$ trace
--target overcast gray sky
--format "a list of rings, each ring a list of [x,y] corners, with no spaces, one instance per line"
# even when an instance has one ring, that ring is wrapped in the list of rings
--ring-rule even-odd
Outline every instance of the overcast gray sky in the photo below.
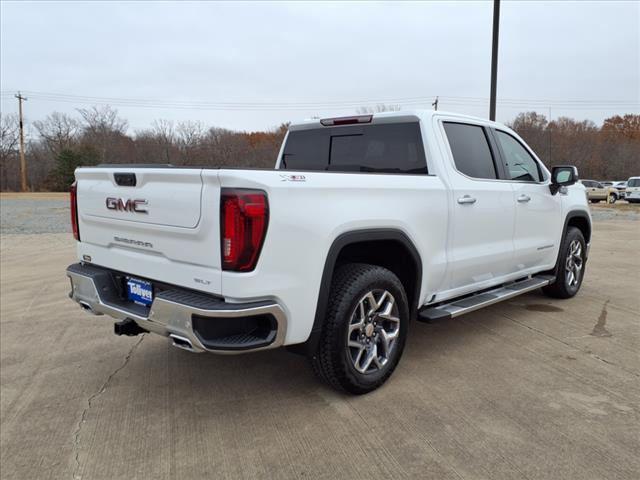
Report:
[[[292,119],[353,113],[358,105],[401,104],[403,109],[429,108],[432,97],[441,96],[440,108],[487,117],[490,73],[492,2],[329,3],[321,2],[199,2],[1,2],[1,107],[3,114],[17,111],[16,90],[23,90],[29,98],[25,105],[27,122],[38,120],[55,110],[73,113],[75,108],[110,101],[129,122],[132,131],[149,126],[153,119],[202,120],[205,124],[244,130],[268,128]],[[498,89],[498,121],[510,121],[519,111],[535,110],[553,118],[563,115],[600,122],[612,114],[640,113],[640,2],[514,2],[502,1]]]

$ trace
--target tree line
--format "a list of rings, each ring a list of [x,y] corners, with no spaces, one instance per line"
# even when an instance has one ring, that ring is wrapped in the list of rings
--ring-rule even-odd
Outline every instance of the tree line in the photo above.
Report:
[[[640,115],[634,114],[616,115],[605,119],[602,125],[598,126],[591,120],[578,121],[564,116],[549,122],[544,115],[533,112],[526,112],[519,115],[508,125],[522,137],[548,167],[555,165],[577,165],[580,178],[602,180],[626,180],[631,176],[640,176]]]
[[[33,122],[35,133],[27,143],[26,152],[29,188],[34,191],[67,191],[72,180],[75,167],[102,164],[163,164],[223,167],[273,168],[288,123],[267,131],[241,132],[215,127],[209,127],[198,121],[173,122],[166,120],[155,120],[149,128],[129,134],[127,121],[120,117],[114,108],[103,106],[77,110],[77,117],[55,111],[42,120]],[[519,114],[510,124],[530,145],[547,166],[563,164],[577,165],[582,178],[622,180],[634,175],[640,175],[640,115],[629,114],[607,118],[600,127],[590,120],[580,121],[565,117],[550,121],[536,112],[525,112]],[[16,115],[0,115],[0,190],[5,191],[17,191],[20,187],[20,165],[18,153],[19,123]]]

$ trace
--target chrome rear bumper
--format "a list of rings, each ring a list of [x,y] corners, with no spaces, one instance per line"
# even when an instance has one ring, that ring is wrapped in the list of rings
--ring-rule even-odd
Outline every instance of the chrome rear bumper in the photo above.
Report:
[[[106,314],[117,320],[131,319],[144,330],[172,338],[174,346],[195,352],[206,351],[223,354],[241,353],[275,348],[283,345],[288,321],[283,308],[275,302],[263,301],[238,304],[225,302],[220,299],[198,292],[180,289],[164,289],[156,294],[150,308],[122,299],[116,285],[114,274],[123,275],[100,267],[78,263],[67,267],[67,275],[71,281],[71,291],[68,295],[85,310],[96,315]]]

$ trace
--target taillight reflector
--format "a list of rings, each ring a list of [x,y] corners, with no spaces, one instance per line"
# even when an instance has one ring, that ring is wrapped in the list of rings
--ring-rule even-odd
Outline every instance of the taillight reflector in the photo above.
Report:
[[[223,188],[221,194],[221,243],[222,265],[223,270],[240,271],[250,271],[255,268],[264,240],[268,224],[268,203],[266,193],[260,190],[246,189],[227,189]]]
[[[76,240],[80,241],[79,229],[78,220],[77,195],[77,181],[74,181],[70,188],[70,204],[71,220],[73,235]]]

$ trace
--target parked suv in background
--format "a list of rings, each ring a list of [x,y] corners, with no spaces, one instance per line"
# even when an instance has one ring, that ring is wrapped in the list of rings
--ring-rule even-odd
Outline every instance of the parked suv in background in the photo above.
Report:
[[[478,118],[432,111],[405,111],[297,122],[290,126],[273,169],[247,169],[112,165],[76,169],[70,207],[78,261],[66,269],[72,285],[70,296],[88,312],[116,317],[115,333],[129,335],[151,332],[170,338],[175,346],[192,352],[241,353],[284,346],[308,356],[317,375],[333,387],[359,394],[378,388],[391,375],[403,352],[411,320],[430,321],[455,317],[539,288],[551,297],[570,298],[579,291],[584,275],[591,235],[591,215],[574,166],[555,167],[551,173],[517,134],[504,125]]]
[[[625,199],[630,203],[640,203],[640,177],[631,177],[627,182],[626,192],[625,195]]]
[[[593,203],[598,203],[603,200],[611,204],[615,203],[620,197],[618,190],[612,187],[604,185],[598,181],[590,180],[579,180],[584,185],[587,195],[588,200]]]

